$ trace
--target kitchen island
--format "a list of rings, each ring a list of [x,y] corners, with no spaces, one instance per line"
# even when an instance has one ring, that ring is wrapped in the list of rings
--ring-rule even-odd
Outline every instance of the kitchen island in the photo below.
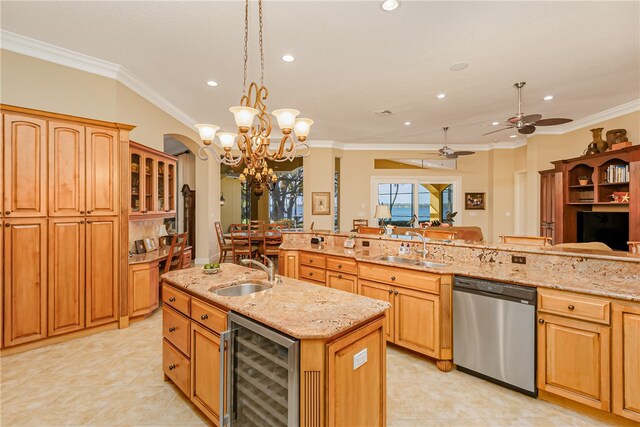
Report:
[[[299,342],[299,381],[296,385],[296,422],[306,426],[339,425],[386,425],[386,380],[384,324],[388,303],[287,278],[275,283],[267,282],[265,272],[225,263],[219,274],[207,275],[199,267],[163,274],[163,367],[166,378],[174,382],[211,421],[220,426],[221,398],[227,402],[225,413],[231,412],[228,404],[235,391],[230,389],[228,378],[220,368],[225,362],[224,340],[228,330],[228,313],[234,313]],[[291,393],[288,400],[274,393],[274,402],[264,405],[265,414],[253,413],[256,422],[291,425],[290,418],[282,418],[280,413],[270,413],[269,407],[292,403]],[[248,282],[269,288],[243,296],[224,296],[216,294],[217,290]],[[234,351],[241,354],[243,347],[234,346]],[[262,384],[250,384],[258,391]],[[254,402],[256,407],[265,402]]]

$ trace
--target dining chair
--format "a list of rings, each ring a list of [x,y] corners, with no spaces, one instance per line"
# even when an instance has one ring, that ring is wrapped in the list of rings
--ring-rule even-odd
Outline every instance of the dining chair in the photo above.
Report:
[[[241,258],[254,258],[260,248],[252,243],[252,231],[249,224],[234,224],[230,226],[231,241],[233,262],[238,263]]]
[[[273,257],[277,258],[279,254],[279,248],[282,243],[282,239],[281,228],[278,224],[263,224],[263,237],[261,242],[261,246],[260,250],[261,254],[267,257]]]
[[[353,226],[352,229],[357,231],[360,226],[368,226],[368,219],[360,218],[358,219],[353,219],[352,224],[353,222]]]
[[[371,234],[380,235],[384,233],[384,229],[383,229],[379,227],[363,226],[359,226],[358,229],[358,234]]]
[[[438,239],[443,240],[455,240],[457,237],[457,233],[454,231],[443,229],[436,229],[429,227],[430,228],[416,229],[420,233],[426,238]]]
[[[163,274],[173,270],[178,270],[183,268],[183,257],[187,244],[187,233],[182,233],[173,235],[165,264],[163,270]]]
[[[500,235],[501,243],[522,245],[535,246],[551,246],[552,239],[550,237],[532,236],[522,236],[504,235]]]
[[[214,223],[216,231],[217,239],[219,247],[219,258],[218,263],[221,263],[225,261],[227,256],[228,252],[232,251],[232,247],[231,243],[226,242],[221,224],[219,221],[215,221]]]

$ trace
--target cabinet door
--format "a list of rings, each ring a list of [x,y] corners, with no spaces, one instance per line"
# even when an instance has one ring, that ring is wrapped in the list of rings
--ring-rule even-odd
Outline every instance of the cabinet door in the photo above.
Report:
[[[279,274],[285,277],[296,279],[298,278],[298,251],[280,251],[278,256],[279,268]]]
[[[613,307],[613,335],[612,354],[613,374],[612,381],[613,413],[640,423],[640,306],[627,306],[615,303]]]
[[[167,204],[166,213],[176,213],[177,200],[176,196],[177,192],[177,166],[175,160],[167,160],[167,170],[166,174],[167,186],[166,194],[167,200]]]
[[[326,286],[335,289],[341,290],[347,292],[353,293],[357,293],[357,276],[350,275],[341,273],[327,272],[326,279]]]
[[[4,202],[5,216],[26,217],[41,217],[46,216],[46,161],[47,157],[46,146],[46,121],[24,116],[6,114],[4,118]]]
[[[439,341],[439,297],[428,293],[396,288],[394,296],[395,343],[430,356],[438,357]]]
[[[4,329],[4,346],[10,346],[25,343],[47,337],[46,324],[46,303],[47,299],[46,290],[46,219],[5,219],[4,236]]]
[[[140,172],[143,183],[142,187],[144,191],[142,201],[142,213],[144,214],[156,212],[156,199],[155,195],[157,194],[156,177],[155,179],[156,171],[156,161],[153,155],[145,153],[143,160],[143,168]]]
[[[385,336],[388,341],[394,341],[394,312],[393,308],[394,298],[394,289],[390,286],[374,282],[363,280],[358,280],[359,294],[367,297],[380,300],[391,303],[392,307],[386,311],[385,324]]]
[[[609,412],[610,400],[610,328],[606,326],[544,314],[539,314],[538,331],[538,388],[546,391]]]
[[[156,186],[157,190],[155,199],[156,209],[158,213],[163,213],[168,212],[167,195],[167,171],[168,173],[167,163],[166,159],[162,157],[157,157],[156,161],[157,165],[156,182]]]
[[[131,265],[129,268],[129,316],[133,317],[149,313],[158,307],[159,299],[159,266],[157,262],[152,263]]]
[[[84,127],[63,123],[49,122],[48,136],[49,192],[49,216],[72,216],[85,215],[85,132]]]
[[[48,248],[48,331],[49,336],[65,333],[84,328],[85,276],[85,227],[83,218],[67,218],[63,219],[50,219],[48,230],[49,239]]]
[[[143,155],[141,151],[134,148],[130,148],[129,156],[130,160],[130,180],[129,184],[130,194],[130,200],[129,211],[130,215],[142,215],[142,205],[141,198],[143,197],[144,191],[143,187],[144,185],[144,173],[140,171],[144,171],[143,159]]]
[[[190,400],[212,421],[218,426],[220,399],[220,337],[191,321],[191,385]]]
[[[117,131],[95,128],[86,128],[86,204],[87,214],[93,216],[118,215],[118,135]]]
[[[86,234],[86,327],[107,323],[118,319],[118,282],[117,277],[118,255],[118,222],[116,217],[107,217],[87,220]]]

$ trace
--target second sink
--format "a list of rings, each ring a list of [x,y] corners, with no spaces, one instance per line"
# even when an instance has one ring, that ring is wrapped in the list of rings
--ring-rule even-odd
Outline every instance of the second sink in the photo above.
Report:
[[[442,268],[448,266],[448,264],[416,259],[393,256],[381,256],[375,259],[377,260],[384,261],[398,264],[402,264],[414,266],[420,266],[430,268]]]
[[[243,296],[266,290],[271,288],[262,284],[257,283],[253,283],[247,282],[226,287],[212,290],[212,292],[218,295],[223,296]]]

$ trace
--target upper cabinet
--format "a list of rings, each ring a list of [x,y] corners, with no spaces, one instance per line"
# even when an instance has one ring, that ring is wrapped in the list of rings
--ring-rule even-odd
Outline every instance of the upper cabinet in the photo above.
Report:
[[[49,137],[48,152],[49,176],[49,216],[77,216],[85,214],[85,136],[84,127],[71,124],[51,121],[49,125],[48,133]]]
[[[176,158],[154,150],[136,143],[130,143],[130,203],[129,210],[131,219],[143,217],[167,217],[174,216],[176,211],[176,194],[177,190],[176,173],[177,158]]]
[[[119,185],[118,160],[118,132],[111,130],[87,127],[86,132],[86,214],[93,216],[109,216],[118,214],[118,189]]]
[[[47,204],[46,199],[46,161],[47,157],[46,146],[46,121],[28,116],[5,114],[4,119],[4,216],[9,217],[46,217]]]

